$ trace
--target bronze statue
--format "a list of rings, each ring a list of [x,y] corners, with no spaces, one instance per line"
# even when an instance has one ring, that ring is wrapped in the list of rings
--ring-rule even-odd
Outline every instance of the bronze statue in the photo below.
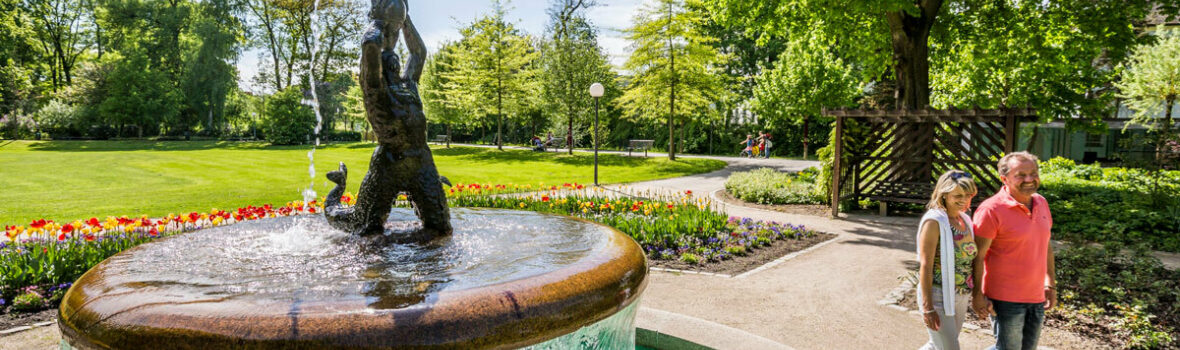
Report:
[[[347,169],[342,162],[339,169],[326,175],[336,185],[327,196],[325,203],[325,214],[329,223],[338,229],[362,235],[384,234],[386,220],[398,194],[405,191],[424,227],[411,233],[395,233],[388,238],[396,242],[422,242],[451,234],[450,216],[442,184],[426,141],[426,121],[417,87],[426,56],[425,45],[409,18],[406,0],[373,0],[370,14],[371,22],[362,40],[359,80],[362,89],[367,118],[379,142],[370,162],[370,169],[362,181],[355,206],[346,208],[339,202],[346,188]],[[394,51],[400,32],[403,36],[410,55],[403,70]]]

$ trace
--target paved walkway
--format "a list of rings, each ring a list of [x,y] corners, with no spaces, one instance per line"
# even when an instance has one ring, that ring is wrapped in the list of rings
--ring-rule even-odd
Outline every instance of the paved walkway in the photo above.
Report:
[[[839,234],[834,242],[757,273],[737,278],[654,272],[642,302],[644,307],[688,316],[722,324],[798,349],[917,349],[927,340],[925,329],[916,315],[880,305],[879,301],[900,284],[900,278],[907,269],[915,267],[914,242],[915,218],[843,215],[840,219],[783,213],[729,205],[724,208],[731,215],[802,224],[817,230]],[[676,191],[691,190],[695,193],[706,194],[722,189],[725,180],[732,172],[768,167],[784,170],[797,170],[818,164],[817,162],[773,159],[763,160],[718,157],[730,162],[730,167],[707,174],[629,184],[631,188]],[[965,350],[990,347],[990,333],[975,331],[961,336]],[[1043,337],[1042,345],[1070,349],[1078,340],[1049,329]]]

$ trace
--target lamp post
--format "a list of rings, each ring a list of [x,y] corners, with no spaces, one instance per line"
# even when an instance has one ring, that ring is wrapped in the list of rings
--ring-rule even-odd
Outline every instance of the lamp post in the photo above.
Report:
[[[594,140],[594,184],[598,186],[598,145],[599,141],[598,128],[599,118],[598,114],[599,106],[599,99],[604,93],[604,88],[602,84],[598,83],[593,83],[589,88],[590,95],[594,98],[595,102]]]

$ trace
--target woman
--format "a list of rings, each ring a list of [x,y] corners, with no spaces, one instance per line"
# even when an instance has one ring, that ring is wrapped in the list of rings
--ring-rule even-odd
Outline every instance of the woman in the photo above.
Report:
[[[959,350],[958,336],[963,324],[973,286],[972,277],[972,262],[977,252],[972,229],[971,217],[966,213],[977,190],[972,177],[964,171],[952,170],[940,176],[927,206],[928,210],[921,220],[917,238],[919,269],[918,301],[923,320],[931,339],[922,349]]]

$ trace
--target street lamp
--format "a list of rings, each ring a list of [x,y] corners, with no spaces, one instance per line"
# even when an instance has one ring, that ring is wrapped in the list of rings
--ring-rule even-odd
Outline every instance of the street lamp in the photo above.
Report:
[[[594,136],[594,184],[598,186],[598,145],[599,139],[598,130],[599,116],[598,118],[599,99],[604,93],[604,88],[602,84],[598,83],[593,83],[589,88],[589,92],[595,101],[595,113]]]

